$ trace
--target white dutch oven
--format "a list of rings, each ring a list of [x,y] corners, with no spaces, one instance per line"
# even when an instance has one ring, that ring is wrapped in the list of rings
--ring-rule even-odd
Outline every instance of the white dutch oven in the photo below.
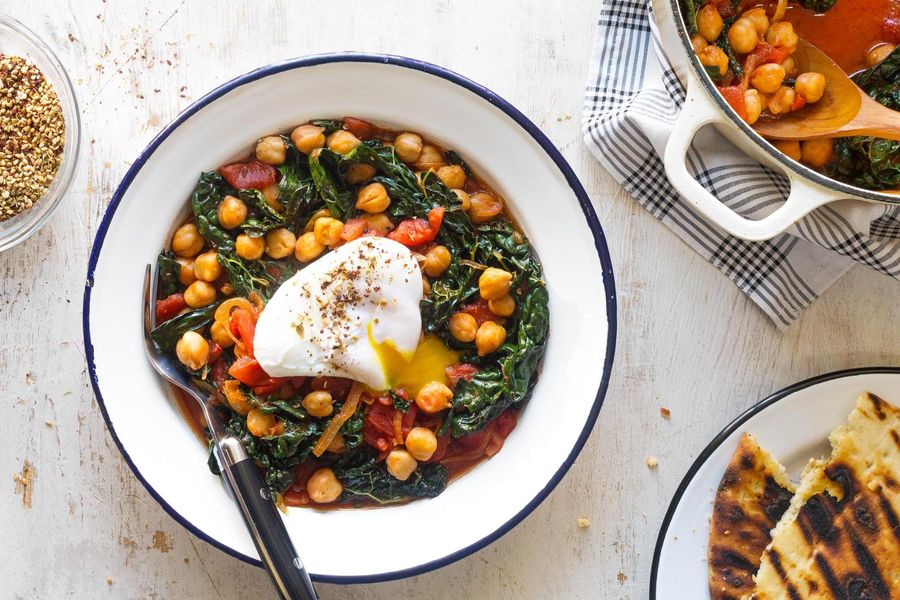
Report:
[[[688,32],[679,8],[679,0],[651,0],[657,25],[667,55],[680,80],[687,90],[687,96],[666,148],[664,160],[667,176],[677,191],[699,212],[726,231],[740,238],[756,241],[769,239],[783,232],[812,211],[828,203],[843,200],[900,204],[900,198],[887,193],[871,191],[833,180],[787,157],[757,133],[725,102],[693,51]],[[785,175],[790,183],[790,193],[785,203],[763,219],[751,220],[738,215],[705,189],[688,171],[685,160],[690,145],[697,132],[706,125],[712,125],[741,150],[764,165]]]
[[[138,478],[169,513],[196,535],[241,559],[260,564],[235,506],[206,465],[206,450],[194,437],[143,355],[139,315],[143,267],[154,260],[182,215],[199,173],[247,154],[257,138],[318,117],[356,116],[383,125],[413,130],[457,150],[503,195],[542,259],[550,295],[551,331],[542,371],[532,398],[501,453],[450,485],[440,497],[399,506],[362,510],[291,509],[284,517],[287,528],[312,577],[322,582],[369,582],[407,576],[448,564],[497,539],[532,511],[562,478],[584,444],[598,414],[609,379],[615,343],[615,294],[610,260],[600,225],[582,186],[553,144],[521,113],[487,89],[434,65],[396,57],[342,54],[305,58],[257,70],[230,82],[199,100],[157,136],[128,172],[112,201],[93,246],[84,301],[84,328],[87,356],[96,397],[115,441]],[[403,544],[406,535],[417,534],[416,544]]]

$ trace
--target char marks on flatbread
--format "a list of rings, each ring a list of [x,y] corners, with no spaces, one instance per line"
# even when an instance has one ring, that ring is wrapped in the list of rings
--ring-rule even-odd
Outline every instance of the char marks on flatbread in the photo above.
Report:
[[[812,461],[803,474],[801,483],[789,509],[779,522],[772,535],[772,543],[763,553],[754,600],[831,600],[886,600],[900,597],[900,451],[900,410],[871,394],[865,394],[859,399],[846,424],[836,429],[830,436],[833,452],[829,461]]]
[[[744,434],[720,483],[715,500],[708,547],[708,560],[710,593],[713,600],[736,600],[753,591],[753,577],[759,567],[761,554],[771,540],[770,532],[789,506],[794,489],[782,466],[760,447],[752,436]]]

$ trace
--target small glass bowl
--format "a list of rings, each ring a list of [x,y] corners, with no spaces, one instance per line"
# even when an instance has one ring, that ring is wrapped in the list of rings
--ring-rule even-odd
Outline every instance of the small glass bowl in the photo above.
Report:
[[[16,20],[0,13],[0,54],[20,56],[28,60],[40,69],[57,94],[65,121],[65,137],[62,161],[51,184],[42,197],[29,209],[9,219],[0,222],[0,252],[21,242],[34,233],[48,220],[70,188],[75,175],[81,151],[81,125],[80,114],[73,85],[62,64],[52,50],[32,31]]]

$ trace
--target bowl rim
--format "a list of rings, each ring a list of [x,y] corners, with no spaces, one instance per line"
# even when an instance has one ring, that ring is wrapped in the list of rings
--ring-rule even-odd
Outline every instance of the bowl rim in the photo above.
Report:
[[[237,551],[200,530],[171,507],[143,477],[116,433],[107,411],[99,386],[90,331],[90,303],[94,273],[103,243],[115,212],[137,174],[162,143],[182,124],[195,113],[234,89],[271,75],[294,69],[344,62],[372,63],[406,68],[444,79],[474,93],[502,111],[531,136],[556,165],[579,202],[592,236],[602,270],[608,330],[602,377],[584,426],[568,456],[544,487],[517,513],[487,536],[444,557],[410,568],[383,573],[355,576],[310,575],[316,582],[346,584],[383,582],[419,575],[451,564],[487,546],[507,533],[541,504],[567,473],[587,441],[601,409],[610,382],[617,336],[617,302],[612,264],[604,233],[587,193],[571,167],[550,139],[527,117],[506,100],[487,88],[446,68],[417,59],[384,54],[347,52],[310,55],[268,65],[243,74],[219,86],[191,104],[160,132],[138,156],[117,188],[99,226],[91,249],[84,292],[82,324],[86,358],[93,392],[112,439],[134,475],[160,506],[189,532],[222,551],[249,564],[262,567],[259,560]]]
[[[718,91],[709,75],[702,66],[692,48],[690,39],[681,9],[682,0],[668,0],[668,4],[673,17],[674,25],[690,67],[703,86],[704,90],[721,112],[725,114],[734,126],[772,159],[806,179],[824,187],[862,199],[889,205],[900,205],[900,196],[859,187],[833,179],[798,162],[788,158],[785,154],[779,151],[741,118]],[[660,27],[667,26],[666,22],[659,22]]]
[[[64,177],[55,197],[47,198],[46,194],[39,199],[32,208],[20,213],[27,216],[38,204],[50,200],[50,205],[33,220],[26,220],[10,234],[7,240],[0,240],[0,253],[23,242],[41,229],[60,206],[63,199],[69,194],[77,174],[82,151],[82,120],[80,103],[69,73],[56,53],[37,33],[17,19],[5,13],[0,13],[0,27],[5,27],[12,31],[31,45],[46,58],[61,81],[61,88],[53,86],[54,90],[58,97],[65,120],[65,127],[67,132],[71,130],[74,143],[64,149],[63,158],[53,178]],[[64,96],[71,102],[72,115],[66,115]],[[68,116],[72,116],[72,123],[69,122]]]
[[[649,600],[657,600],[657,589],[659,566],[662,550],[666,541],[669,527],[681,500],[697,473],[717,449],[737,430],[751,418],[783,399],[809,387],[830,381],[854,376],[874,374],[900,374],[900,367],[884,366],[872,366],[839,370],[825,373],[802,380],[774,392],[742,412],[723,428],[704,448],[691,465],[679,484],[667,509],[658,534],[651,565]]]

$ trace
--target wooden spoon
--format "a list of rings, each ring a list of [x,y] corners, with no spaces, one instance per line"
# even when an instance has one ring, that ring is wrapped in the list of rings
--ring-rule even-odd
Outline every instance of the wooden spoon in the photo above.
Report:
[[[814,71],[823,74],[826,80],[824,95],[820,100],[799,110],[780,117],[764,117],[754,125],[754,129],[766,138],[782,140],[803,140],[821,137],[840,137],[867,135],[894,140],[900,140],[900,113],[882,105],[867,95],[823,52],[808,42],[801,40],[793,57],[800,72]]]

